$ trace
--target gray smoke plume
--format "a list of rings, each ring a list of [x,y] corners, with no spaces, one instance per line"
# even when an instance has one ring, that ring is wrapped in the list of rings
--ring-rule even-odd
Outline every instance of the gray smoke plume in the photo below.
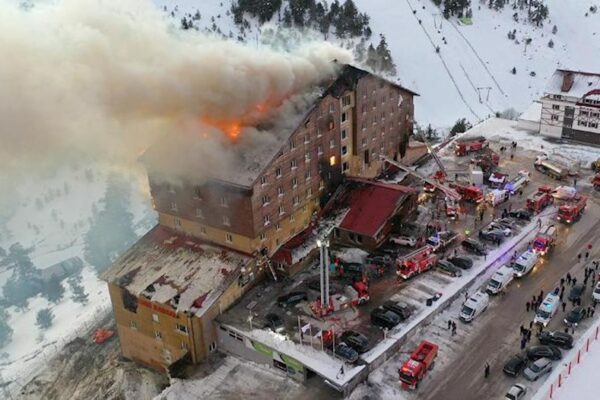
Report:
[[[33,173],[47,169],[76,157],[98,157],[124,164],[135,161],[142,152],[161,135],[173,136],[206,135],[207,139],[202,151],[210,161],[228,162],[232,156],[226,154],[231,146],[221,135],[207,134],[214,128],[203,126],[202,121],[256,120],[257,106],[279,107],[283,111],[293,109],[288,103],[295,93],[301,93],[334,73],[335,65],[330,61],[350,62],[350,53],[324,41],[299,44],[284,53],[265,46],[256,47],[178,29],[177,22],[167,18],[148,0],[58,0],[40,3],[26,10],[13,2],[0,2],[0,50],[3,60],[0,64],[0,170],[5,184],[19,173]],[[239,144],[251,147],[251,137],[268,140],[255,131],[249,138],[240,138]],[[185,160],[177,160],[181,165],[175,169],[185,169]]]

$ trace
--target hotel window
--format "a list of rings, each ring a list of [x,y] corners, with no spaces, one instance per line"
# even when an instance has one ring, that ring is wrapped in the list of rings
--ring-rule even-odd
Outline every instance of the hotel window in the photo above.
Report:
[[[319,190],[320,190],[324,189],[325,185],[324,181],[322,180],[320,180],[319,185]]]
[[[322,135],[321,130],[319,126],[318,125],[316,129],[317,133],[317,137],[321,137]]]
[[[584,110],[580,110],[579,115],[582,116],[588,117],[589,116],[589,112]]]
[[[373,116],[372,120],[372,124],[373,126],[377,124],[377,120],[375,116]]]
[[[349,106],[351,103],[351,96],[349,95],[347,95],[342,97],[342,105],[345,106]]]
[[[558,115],[552,115],[551,118],[552,121],[558,121],[559,119]]]
[[[188,349],[188,344],[185,342],[181,342],[181,350],[187,351]]]
[[[162,336],[161,332],[157,331],[154,331],[155,337],[156,339],[161,340],[162,340]]]
[[[226,198],[227,197],[222,196],[220,199],[220,205],[223,207],[227,208],[228,206],[228,202]]]
[[[342,146],[342,151],[341,149],[342,155],[346,155],[347,153],[347,146]]]
[[[226,242],[230,243],[233,242],[233,236],[230,234],[226,234]]]
[[[290,139],[290,150],[294,150],[296,147],[294,139]]]
[[[285,213],[284,208],[283,206],[279,206],[279,215],[283,215]]]
[[[228,226],[230,226],[231,225],[230,220],[228,216],[224,216],[222,217],[223,225]]]
[[[309,198],[312,196],[312,188],[308,188],[306,191],[306,197]]]
[[[276,225],[276,229],[277,231],[281,230],[281,228],[280,223],[277,223]]]
[[[329,113],[333,113],[334,111],[334,106],[335,105],[331,104],[329,106]]]
[[[266,235],[263,233],[262,232],[259,236],[259,238],[262,242],[263,241],[266,239]]]
[[[308,161],[311,159],[310,152],[306,152],[305,155],[305,160]]]
[[[279,168],[276,168],[275,173],[276,177],[279,178],[282,176],[281,168],[277,167]]]
[[[553,95],[553,98],[559,100],[563,99],[562,98],[562,96],[560,95]]]
[[[137,325],[135,321],[130,321],[130,328],[134,330],[137,330]]]
[[[347,133],[345,129],[343,129],[341,133],[341,136],[342,140],[347,138]]]
[[[596,122],[589,122],[588,126],[591,128],[598,128],[598,123]]]
[[[176,330],[179,332],[186,334],[188,334],[188,330],[187,326],[177,323],[176,324]]]
[[[291,165],[291,169],[296,169],[297,167],[297,161],[298,160],[294,159],[293,160],[292,159],[290,163]]]
[[[284,192],[283,187],[279,186],[277,190],[278,196],[283,196],[284,194]]]
[[[174,219],[174,224],[176,228],[181,229],[182,225],[182,223],[181,219],[177,218]]]
[[[202,201],[203,199],[202,197],[200,188],[195,188],[194,190],[194,194],[193,198],[196,200]]]
[[[176,203],[175,202],[171,202],[170,207],[171,211],[176,212],[178,212],[178,208]]]
[[[269,224],[270,224],[270,217],[269,215],[265,215],[264,217],[263,215],[263,222],[265,226]]]
[[[295,177],[293,178],[292,179],[292,187],[295,188],[297,187],[298,183],[297,178]]]
[[[334,148],[335,146],[335,139],[331,139],[330,142],[330,148]]]
[[[341,122],[345,122],[346,120],[346,113],[344,113],[346,112],[342,113],[341,118]]]
[[[196,218],[203,219],[204,217],[202,210],[203,209],[197,208],[196,208],[195,212]]]
[[[367,112],[366,111],[367,108],[365,104],[363,104],[361,108],[362,110],[362,112],[363,114]]]
[[[267,195],[263,196],[262,197],[262,205],[265,206],[269,204],[270,200],[269,196],[265,196]]]
[[[200,233],[204,235],[208,234],[207,233],[207,231],[205,227],[201,227],[200,229]]]
[[[293,203],[295,206],[299,204],[299,196],[294,196],[293,201]]]
[[[578,125],[587,127],[588,125],[587,121],[583,120],[578,120]]]
[[[153,312],[152,317],[153,322],[158,323],[159,323],[159,318],[158,314],[154,314]]]
[[[289,221],[292,222],[296,221],[295,220],[295,217],[292,213],[289,217]]]
[[[376,103],[375,99],[372,103],[372,108],[375,109],[376,109]]]
[[[311,172],[312,171],[308,170],[306,171],[305,172],[305,178],[308,182],[311,178]]]
[[[552,109],[555,110],[560,110],[560,105],[552,105]]]
[[[366,138],[363,137],[361,143],[362,141],[362,145],[363,147],[366,146],[367,141]]]
[[[382,98],[382,104],[385,104],[386,102],[386,98],[385,94]]]
[[[267,184],[267,178],[266,176],[261,176],[260,179],[261,186],[262,184],[263,186]]]
[[[306,135],[305,135],[304,139],[304,143],[306,144],[310,142],[310,138],[308,134]]]
[[[322,155],[323,153],[323,148],[320,144],[318,147],[318,155]]]
[[[367,94],[367,90],[365,87],[362,91],[362,97],[365,98],[366,98]]]

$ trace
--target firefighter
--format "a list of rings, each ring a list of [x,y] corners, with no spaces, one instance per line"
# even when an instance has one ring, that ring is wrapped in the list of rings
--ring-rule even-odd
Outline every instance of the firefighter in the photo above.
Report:
[[[487,379],[490,373],[490,367],[489,363],[486,362],[484,370],[484,377]]]

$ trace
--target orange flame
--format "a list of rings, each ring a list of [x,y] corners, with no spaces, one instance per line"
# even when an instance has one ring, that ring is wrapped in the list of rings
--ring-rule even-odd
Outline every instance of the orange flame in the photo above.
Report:
[[[233,141],[237,140],[240,134],[241,130],[241,123],[238,121],[221,121],[213,120],[207,117],[202,117],[201,119],[204,124],[208,125],[213,126],[219,129],[228,137]]]

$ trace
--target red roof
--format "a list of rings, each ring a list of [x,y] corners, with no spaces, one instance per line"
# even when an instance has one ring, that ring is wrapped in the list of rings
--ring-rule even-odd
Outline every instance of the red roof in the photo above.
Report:
[[[400,201],[408,190],[403,186],[374,183],[376,184],[365,184],[358,188],[353,190],[349,197],[349,207],[350,209],[340,225],[342,229],[368,236],[375,236],[381,228],[394,213]]]

